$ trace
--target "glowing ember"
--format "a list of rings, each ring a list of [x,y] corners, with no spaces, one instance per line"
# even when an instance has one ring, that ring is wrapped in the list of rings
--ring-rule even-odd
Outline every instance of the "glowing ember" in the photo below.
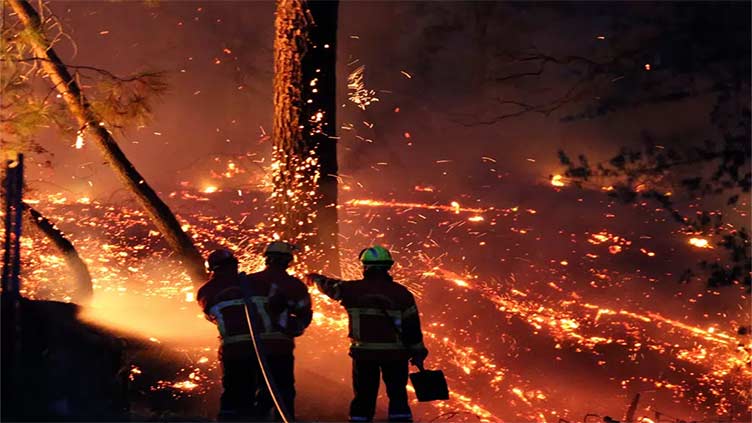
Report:
[[[446,211],[456,213],[465,212],[478,213],[482,213],[486,211],[485,209],[461,207],[456,201],[451,202],[449,206],[444,205],[426,204],[419,203],[397,202],[392,201],[390,202],[375,200],[363,199],[365,200],[350,200],[346,203],[353,206],[376,207],[389,207],[396,208],[419,209],[424,209],[440,211]]]
[[[689,239],[688,243],[693,246],[699,248],[708,249],[712,248],[712,246],[707,239],[694,237]]]
[[[453,282],[457,285],[461,287],[468,287],[469,285],[466,281],[459,279],[454,279]]]
[[[84,145],[84,141],[83,132],[79,131],[77,134],[76,140],[75,143],[75,148],[77,149],[81,149]]]
[[[550,181],[551,185],[555,186],[556,187],[561,187],[565,186],[564,180],[562,175],[557,174],[552,176]]]
[[[171,386],[174,388],[184,390],[192,390],[199,386],[199,385],[195,383],[190,380],[185,380],[187,381],[182,381],[174,383]]]
[[[358,107],[364,110],[371,104],[379,101],[374,90],[368,89],[365,87],[363,74],[365,70],[365,66],[360,66],[352,71],[348,77],[348,99]]]

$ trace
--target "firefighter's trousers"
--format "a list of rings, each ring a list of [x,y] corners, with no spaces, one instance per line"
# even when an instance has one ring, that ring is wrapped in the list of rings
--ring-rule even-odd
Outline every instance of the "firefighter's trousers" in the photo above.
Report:
[[[230,354],[219,354],[223,372],[222,380],[223,390],[220,400],[220,412],[218,416],[219,421],[281,421],[276,412],[272,416],[274,405],[259,366],[254,352],[246,350],[253,347],[243,344],[228,348]],[[294,420],[294,402],[295,398],[294,377],[294,359],[292,353],[287,354],[271,354],[266,356],[269,375],[273,377],[280,399],[285,404],[289,420]]]
[[[218,421],[244,421],[255,420],[256,415],[254,404],[254,397],[257,390],[259,367],[255,355],[246,354],[233,356],[224,355],[220,359],[223,373],[222,380],[223,391],[220,398],[220,411],[218,417]]]
[[[278,391],[279,399],[285,404],[288,420],[294,420],[294,403],[295,399],[294,358],[293,353],[287,354],[271,354],[266,356],[266,360],[269,367],[267,370],[273,378],[275,384]],[[262,374],[258,373],[259,382],[256,403],[259,420],[266,420],[270,418],[270,413],[275,406],[266,385]],[[280,421],[281,420],[275,410],[274,421]]]
[[[389,416],[389,421],[398,422],[412,422],[412,414],[409,406],[406,387],[408,379],[408,360],[371,360],[353,359],[352,366],[352,375],[354,395],[350,408],[350,422],[370,422],[374,416],[381,375],[385,384],[389,402],[388,410]]]

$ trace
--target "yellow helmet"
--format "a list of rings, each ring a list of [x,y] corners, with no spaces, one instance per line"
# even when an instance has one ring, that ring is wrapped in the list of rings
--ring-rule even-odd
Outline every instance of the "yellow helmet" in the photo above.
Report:
[[[362,250],[358,257],[365,267],[391,267],[394,262],[390,253],[386,248],[376,245]]]

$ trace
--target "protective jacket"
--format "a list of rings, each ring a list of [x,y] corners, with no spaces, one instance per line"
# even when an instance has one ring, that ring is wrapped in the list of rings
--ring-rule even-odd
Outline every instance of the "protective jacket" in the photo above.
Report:
[[[364,279],[352,281],[343,281],[320,276],[315,279],[320,291],[343,305],[348,313],[349,321],[350,354],[353,358],[367,360],[406,359],[414,357],[425,357],[427,353],[423,340],[418,311],[414,298],[407,288],[395,282],[387,271],[365,271]]]
[[[237,344],[249,343],[251,339],[244,308],[247,297],[259,324],[257,328],[264,352],[268,354],[289,354],[294,348],[294,337],[300,336],[310,323],[312,316],[311,299],[304,284],[298,279],[288,274],[282,269],[268,268],[260,272],[251,274],[240,273],[236,276],[214,276],[198,290],[197,299],[208,319],[216,323],[219,331],[223,352]]]

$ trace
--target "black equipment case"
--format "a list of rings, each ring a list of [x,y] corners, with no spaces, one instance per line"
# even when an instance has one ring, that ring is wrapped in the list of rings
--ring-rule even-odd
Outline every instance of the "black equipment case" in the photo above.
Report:
[[[422,370],[408,375],[415,390],[416,396],[419,402],[439,400],[445,400],[449,399],[449,392],[445,376],[441,370]]]

